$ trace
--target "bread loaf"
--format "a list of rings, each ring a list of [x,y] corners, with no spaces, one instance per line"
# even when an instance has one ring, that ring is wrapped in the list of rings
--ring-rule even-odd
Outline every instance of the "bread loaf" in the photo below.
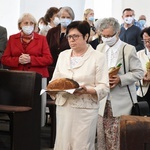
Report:
[[[79,84],[75,81],[71,79],[67,78],[60,78],[56,79],[50,82],[47,86],[47,90],[56,90],[54,91],[61,90],[65,90],[79,88]]]

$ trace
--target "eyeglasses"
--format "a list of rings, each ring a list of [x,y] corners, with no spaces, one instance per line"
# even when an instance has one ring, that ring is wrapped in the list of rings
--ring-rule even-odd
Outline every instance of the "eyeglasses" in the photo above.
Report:
[[[69,40],[71,40],[71,38],[74,40],[76,40],[81,36],[83,35],[74,34],[72,35],[68,35],[65,37]]]
[[[102,37],[106,38],[110,38],[116,35],[117,33],[112,34],[114,35],[103,35],[101,34]]]
[[[150,39],[148,40],[141,40],[145,43],[143,44],[150,44]]]

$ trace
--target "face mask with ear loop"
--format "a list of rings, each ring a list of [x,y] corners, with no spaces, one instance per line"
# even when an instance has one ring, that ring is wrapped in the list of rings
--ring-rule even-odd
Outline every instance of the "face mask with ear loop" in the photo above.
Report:
[[[128,24],[132,24],[134,18],[132,17],[126,17],[125,19],[124,17],[124,22]]]
[[[61,26],[65,28],[70,24],[72,20],[67,18],[61,18],[60,21]]]
[[[113,46],[116,42],[117,41],[117,37],[116,34],[112,37],[110,37],[106,38],[102,36],[102,40],[105,44],[109,46]]]
[[[53,21],[53,22],[55,25],[56,26],[60,23],[60,19],[57,17],[55,17]]]
[[[24,26],[23,25],[22,30],[26,35],[30,35],[34,30],[34,26]]]

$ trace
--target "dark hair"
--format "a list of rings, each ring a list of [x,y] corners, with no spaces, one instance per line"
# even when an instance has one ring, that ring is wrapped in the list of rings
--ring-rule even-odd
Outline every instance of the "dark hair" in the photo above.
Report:
[[[123,15],[125,11],[134,11],[130,8],[125,8],[122,13]]]
[[[38,25],[41,20],[43,21],[45,25],[49,25],[48,24],[44,18],[45,17],[41,17],[38,21]]]
[[[70,23],[67,27],[66,33],[68,36],[69,31],[72,29],[76,29],[83,35],[83,39],[87,33],[90,37],[90,27],[90,26],[88,22],[86,21],[74,21]],[[88,37],[87,42],[89,38],[89,37]]]
[[[60,10],[56,7],[50,7],[47,11],[44,17],[47,22],[50,22],[50,18],[52,18],[55,13],[56,15],[59,11]]]
[[[147,27],[142,30],[140,35],[143,40],[143,34],[146,33],[150,36],[150,27]]]

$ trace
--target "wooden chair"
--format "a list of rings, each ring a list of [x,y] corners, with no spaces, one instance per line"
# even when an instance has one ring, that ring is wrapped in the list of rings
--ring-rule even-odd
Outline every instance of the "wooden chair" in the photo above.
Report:
[[[120,150],[150,150],[150,117],[132,116],[121,116],[120,125]]]
[[[50,126],[51,130],[50,128],[50,148],[54,148],[55,139],[56,135],[56,108],[55,101],[51,100],[50,96],[48,94],[47,96],[47,102],[46,107],[50,108],[49,109],[49,113],[46,112],[46,126],[47,124],[48,116],[50,116],[51,121]],[[54,71],[54,67],[53,66],[49,66],[48,68],[49,74],[50,75],[47,80],[47,84],[48,84],[52,77]]]
[[[56,135],[56,106],[55,101],[54,101],[50,99],[48,99],[47,102],[46,107],[48,107],[50,111],[48,115],[50,115],[51,122],[50,125],[51,130],[50,131],[50,148],[54,148],[54,146]],[[48,117],[46,114],[46,119]]]
[[[41,122],[41,100],[40,96],[41,84],[41,77],[40,75],[35,73],[36,72],[16,71],[4,70],[0,70],[0,114],[3,114],[8,115],[9,131],[5,131],[10,135],[10,145],[11,143],[10,149],[13,150],[40,150],[40,144]],[[1,131],[0,134],[4,133],[4,131]]]

